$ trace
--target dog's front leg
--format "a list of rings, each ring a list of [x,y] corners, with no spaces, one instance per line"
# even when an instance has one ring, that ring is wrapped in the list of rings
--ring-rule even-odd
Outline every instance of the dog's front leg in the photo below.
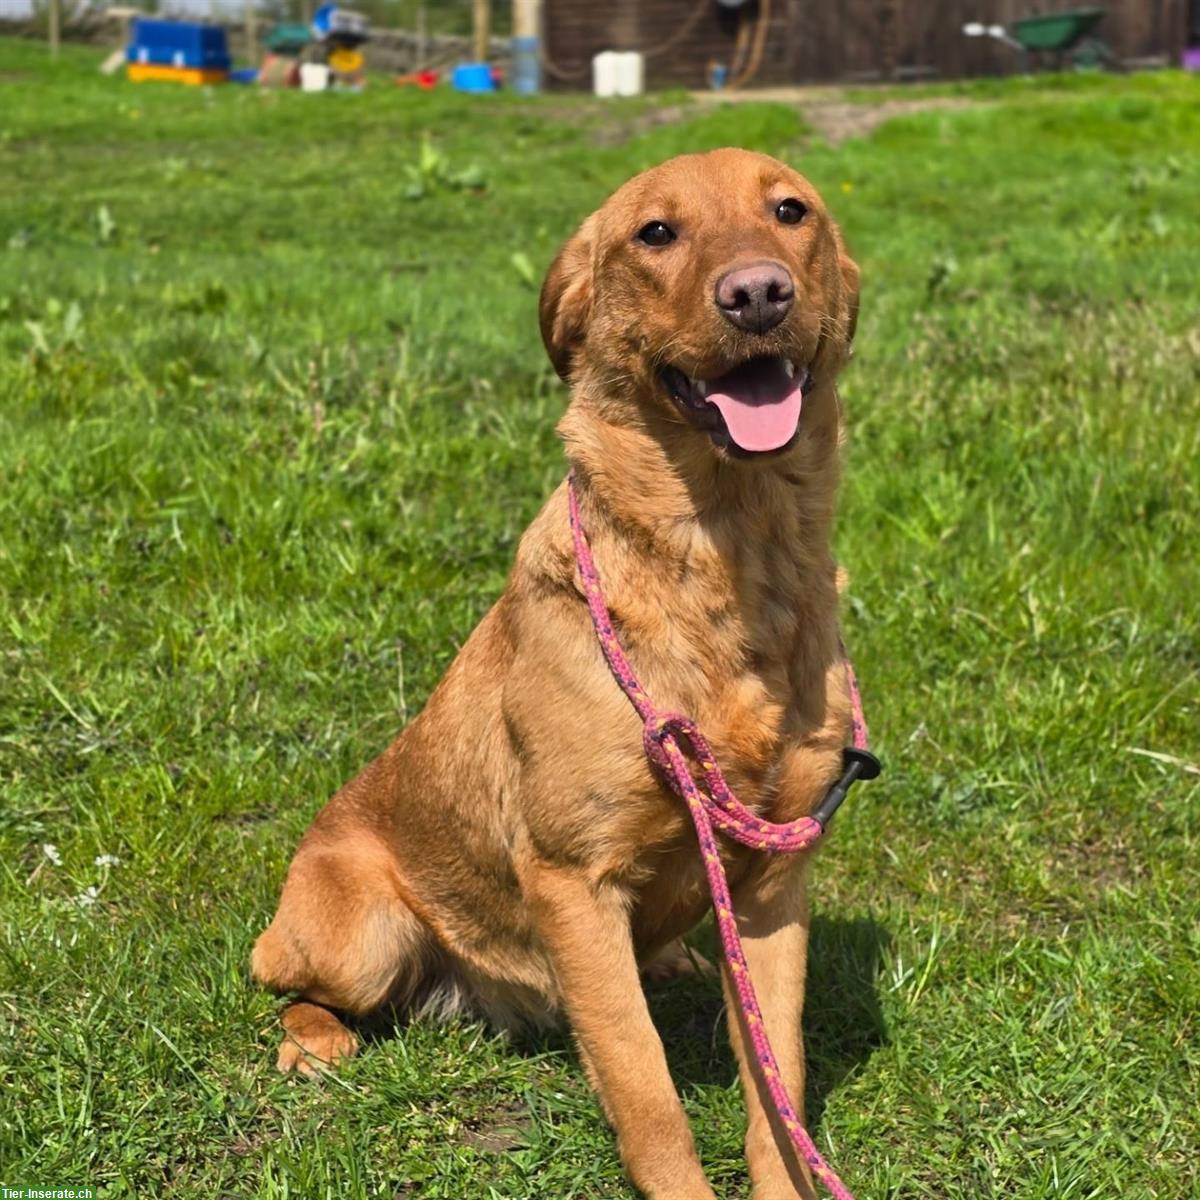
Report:
[[[802,1121],[804,1113],[805,1064],[801,1022],[804,998],[809,919],[807,899],[807,858],[775,858],[732,891],[745,956],[784,1087]],[[802,1163],[788,1135],[776,1117],[763,1084],[761,1067],[748,1040],[739,1001],[725,964],[723,978],[730,1036],[739,1064],[748,1118],[746,1152],[753,1187],[751,1200],[814,1200],[816,1195],[807,1167]]]
[[[612,884],[591,882],[581,871],[538,864],[521,873],[537,928],[553,961],[561,997],[590,1078],[617,1133],[622,1160],[631,1178],[650,1200],[716,1200],[701,1167],[682,1105],[671,1080],[662,1044],[652,1022],[639,977],[625,896]]]

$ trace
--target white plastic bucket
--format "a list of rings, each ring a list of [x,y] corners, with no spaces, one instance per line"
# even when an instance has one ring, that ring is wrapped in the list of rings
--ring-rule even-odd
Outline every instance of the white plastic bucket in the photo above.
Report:
[[[634,51],[625,52],[605,51],[593,56],[593,83],[595,95],[600,97],[641,95],[644,85],[644,61],[641,53]]]
[[[326,65],[318,63],[301,63],[300,68],[300,81],[302,90],[306,92],[315,92],[327,90],[329,83],[330,68]]]

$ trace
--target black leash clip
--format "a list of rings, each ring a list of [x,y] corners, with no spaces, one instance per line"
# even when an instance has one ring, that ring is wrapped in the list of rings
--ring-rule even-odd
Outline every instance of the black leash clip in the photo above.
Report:
[[[868,781],[880,776],[882,766],[878,759],[867,750],[847,746],[843,751],[843,772],[840,778],[833,784],[820,804],[811,815],[824,830],[845,799],[852,784],[859,780]]]

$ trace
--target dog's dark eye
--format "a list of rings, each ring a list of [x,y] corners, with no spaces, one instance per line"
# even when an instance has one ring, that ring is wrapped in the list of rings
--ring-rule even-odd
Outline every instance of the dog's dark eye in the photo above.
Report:
[[[807,213],[808,209],[800,200],[789,198],[780,202],[775,209],[775,214],[780,223],[792,225],[799,224]]]
[[[648,223],[639,230],[636,236],[638,240],[651,247],[660,247],[665,246],[675,240],[677,235],[668,225],[660,221],[653,221]]]

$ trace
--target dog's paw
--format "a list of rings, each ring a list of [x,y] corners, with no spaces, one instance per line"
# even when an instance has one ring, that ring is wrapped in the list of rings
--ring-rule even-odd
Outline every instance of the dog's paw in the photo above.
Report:
[[[334,1067],[340,1060],[353,1056],[357,1050],[357,1039],[330,1011],[318,1006],[301,1002],[291,1006],[284,1014],[282,1021],[285,1032],[276,1063],[277,1069],[284,1074],[295,1072],[307,1076],[316,1076],[320,1070]]]
[[[796,1161],[790,1170],[786,1166],[780,1165],[771,1170],[769,1178],[759,1178],[752,1186],[749,1200],[819,1200],[818,1193],[812,1181],[810,1173],[806,1167]]]
[[[653,959],[644,966],[642,972],[645,979],[652,982],[661,982],[682,977],[713,978],[716,974],[716,968],[703,956],[680,940],[669,944]]]
[[[343,1059],[354,1055],[358,1049],[354,1036],[344,1030],[341,1035],[334,1035],[301,1045],[288,1036],[283,1039],[276,1062],[277,1070],[284,1074],[293,1072],[310,1077],[318,1076],[321,1071],[330,1069]]]

